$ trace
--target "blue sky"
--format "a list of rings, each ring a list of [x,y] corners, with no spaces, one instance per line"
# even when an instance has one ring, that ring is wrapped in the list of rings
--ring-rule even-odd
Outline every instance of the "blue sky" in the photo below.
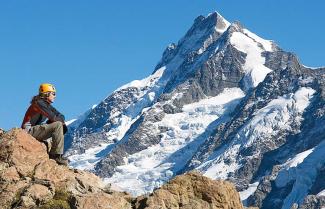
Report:
[[[163,51],[169,43],[178,41],[190,27],[197,16],[217,11],[231,22],[238,20],[247,28],[263,38],[273,40],[285,50],[295,52],[306,66],[324,66],[325,27],[324,0],[298,0],[292,1],[274,0],[270,1],[252,0],[247,1],[229,0],[126,0],[115,1],[109,0],[58,0],[54,1],[46,0],[0,0],[0,70],[1,74],[0,91],[0,127],[6,129],[19,126],[32,96],[37,94],[39,84],[45,82],[53,83],[57,89],[57,99],[53,105],[69,119],[75,118],[93,105],[99,102],[120,86],[133,80],[144,78],[150,74],[161,57]]]

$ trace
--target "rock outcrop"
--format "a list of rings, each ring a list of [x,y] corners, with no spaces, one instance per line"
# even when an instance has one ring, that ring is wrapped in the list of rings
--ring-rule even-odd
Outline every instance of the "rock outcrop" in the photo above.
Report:
[[[100,205],[111,205],[111,208],[121,209],[132,207],[126,199],[126,193],[112,192],[106,189],[100,178],[91,173],[58,165],[54,160],[49,159],[47,154],[45,145],[38,141],[21,129],[14,129],[1,135],[0,144],[0,208],[95,208],[105,208]]]
[[[69,208],[83,208],[87,209],[98,208],[125,209],[170,209],[177,208],[188,209],[192,208],[199,209],[239,209],[243,208],[239,196],[234,187],[231,183],[224,181],[215,181],[203,176],[198,173],[189,173],[177,177],[151,194],[135,198],[126,193],[122,192],[113,191],[102,182],[100,178],[91,173],[59,165],[54,161],[48,158],[45,145],[38,141],[21,129],[12,129],[10,132],[0,134],[0,208],[6,209],[9,208],[58,208],[62,209]]]
[[[201,208],[218,209],[224,208],[243,209],[238,192],[236,191],[234,186],[230,182],[218,180],[212,180],[199,174],[198,172],[192,172],[185,175],[178,176],[165,185],[163,185],[160,189],[156,190],[148,197],[143,196],[137,198],[137,208],[145,207],[147,209],[155,209],[159,208],[163,209],[174,208],[193,208],[197,209]]]

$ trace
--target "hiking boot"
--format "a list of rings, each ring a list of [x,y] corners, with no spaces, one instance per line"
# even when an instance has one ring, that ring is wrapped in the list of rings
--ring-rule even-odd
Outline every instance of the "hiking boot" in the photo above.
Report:
[[[55,160],[59,165],[63,165],[67,166],[69,162],[68,159],[61,154],[51,154],[50,153],[49,158]]]

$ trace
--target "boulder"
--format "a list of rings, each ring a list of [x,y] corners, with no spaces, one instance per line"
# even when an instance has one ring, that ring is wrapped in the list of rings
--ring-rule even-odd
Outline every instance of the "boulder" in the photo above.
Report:
[[[45,150],[45,146],[40,142],[36,140],[31,140],[32,137],[22,129],[13,129],[13,130],[1,135],[0,154],[0,158],[1,162],[9,163],[8,164],[15,167],[19,175],[26,176],[32,175],[34,171],[35,166],[42,162],[49,160],[48,154]]]
[[[109,208],[112,209],[132,209],[132,208],[131,204],[122,196],[117,195],[119,194],[104,194],[99,196],[95,194],[87,194],[89,195],[80,196],[76,197],[74,205],[77,208],[92,209],[90,208],[103,209]]]
[[[197,172],[191,172],[184,175],[178,176],[165,185],[155,191],[148,197],[143,196],[138,198],[138,203],[137,208],[141,208],[141,205],[148,209],[187,209],[244,209],[238,193],[235,188],[230,182],[218,180],[213,180],[203,176]]]
[[[45,203],[52,199],[54,194],[53,193],[48,187],[38,184],[31,184],[25,191],[22,195],[21,198],[21,205],[25,207],[37,206],[36,205],[36,204],[40,205]]]

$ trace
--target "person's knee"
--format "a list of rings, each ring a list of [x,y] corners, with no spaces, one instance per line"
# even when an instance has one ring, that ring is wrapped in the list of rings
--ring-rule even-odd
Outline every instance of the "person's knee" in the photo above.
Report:
[[[51,124],[53,129],[52,136],[52,140],[56,142],[59,141],[64,140],[63,135],[64,135],[63,130],[63,123],[59,121],[57,121],[52,123]]]
[[[63,129],[63,123],[59,121],[54,122],[52,123],[55,128],[58,129]]]

